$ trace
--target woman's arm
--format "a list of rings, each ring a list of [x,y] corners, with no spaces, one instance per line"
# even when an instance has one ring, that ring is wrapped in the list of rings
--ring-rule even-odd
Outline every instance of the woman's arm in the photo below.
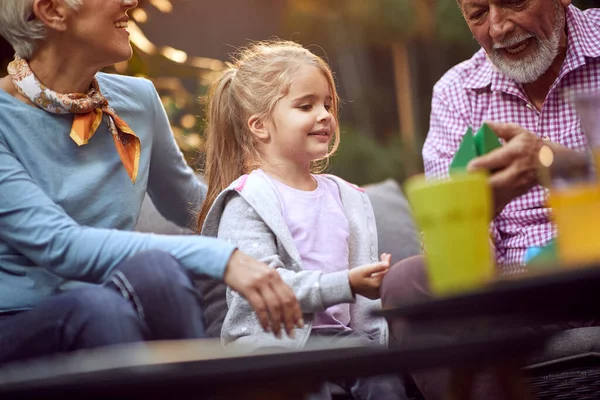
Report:
[[[167,251],[194,275],[206,274],[222,280],[228,262],[234,250],[234,246],[211,238],[196,236],[166,236],[80,226],[58,205],[51,200],[29,175],[20,162],[4,142],[0,138],[0,239],[38,265],[66,279],[100,283],[107,279],[117,265],[127,258],[141,251],[153,249]]]

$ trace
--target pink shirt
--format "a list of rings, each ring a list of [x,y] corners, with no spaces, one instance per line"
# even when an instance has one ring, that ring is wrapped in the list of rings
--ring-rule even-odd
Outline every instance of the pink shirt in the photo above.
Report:
[[[600,9],[590,9],[584,12],[571,5],[567,11],[568,44],[567,55],[557,80],[551,89],[541,110],[537,110],[528,99],[521,86],[498,72],[487,59],[483,48],[469,60],[451,69],[435,86],[433,95],[430,128],[423,150],[425,169],[427,177],[441,177],[448,174],[449,165],[468,126],[476,130],[486,121],[495,121],[517,123],[540,137],[578,151],[585,151],[587,144],[578,117],[569,99],[571,92],[600,93]],[[532,245],[544,245],[554,237],[555,229],[549,218],[549,210],[546,206],[546,191],[539,185],[525,195],[513,200],[493,222],[497,261],[503,265],[522,265],[525,250]]]
[[[325,273],[349,270],[349,225],[343,209],[338,187],[336,183],[322,176],[314,175],[318,186],[314,191],[302,191],[286,185],[270,177],[276,189],[282,208],[283,216],[287,224],[302,261],[302,268],[306,270],[316,270]],[[350,319],[350,313],[349,304],[338,304],[327,309],[323,312],[316,313],[313,322],[313,329],[326,328],[349,329]]]

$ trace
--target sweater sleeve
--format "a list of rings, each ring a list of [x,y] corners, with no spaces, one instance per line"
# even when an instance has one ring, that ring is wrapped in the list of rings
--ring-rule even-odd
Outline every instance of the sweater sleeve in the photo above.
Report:
[[[276,269],[282,278],[293,290],[304,313],[312,313],[324,310],[331,306],[342,303],[350,303],[354,301],[354,297],[350,287],[348,273],[347,271],[324,273],[320,271],[302,271],[299,266],[284,265],[278,253],[276,237],[266,224],[248,203],[239,195],[235,194],[228,200],[221,217],[218,232],[218,237],[228,241],[244,252]],[[240,296],[234,296],[235,301],[246,301]],[[234,303],[230,307],[230,312],[236,308]]]
[[[115,268],[125,259],[141,251],[150,250],[161,250],[169,253],[176,259],[193,275],[205,274],[222,280],[227,263],[234,249],[232,245],[210,238],[198,236],[167,236],[79,226],[62,208],[51,200],[29,175],[20,162],[4,142],[0,140],[0,239],[38,265],[65,279],[99,283],[107,279]]]
[[[177,145],[166,113],[152,82],[147,81],[149,91],[148,95],[154,111],[154,129],[153,142],[149,170],[148,193],[157,209],[165,218],[182,227],[186,227],[197,230],[197,223],[196,219],[202,202],[206,195],[206,186],[197,179],[193,171],[187,164],[182,153]]]

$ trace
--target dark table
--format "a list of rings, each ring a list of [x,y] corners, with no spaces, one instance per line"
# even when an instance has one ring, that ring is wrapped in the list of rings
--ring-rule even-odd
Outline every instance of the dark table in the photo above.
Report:
[[[440,341],[447,340],[463,341],[470,337],[483,336],[490,334],[501,335],[505,332],[552,336],[553,332],[541,327],[551,325],[558,326],[567,322],[597,318],[599,314],[598,306],[600,298],[600,264],[565,268],[551,266],[525,274],[502,278],[479,289],[468,292],[436,297],[411,304],[405,304],[393,309],[378,311],[376,315],[385,317],[390,323],[399,317],[410,326],[410,333],[401,345],[408,346],[417,337],[437,336]],[[520,364],[535,349],[531,348],[515,358],[511,364],[501,360],[490,360],[498,367],[497,372],[501,380],[508,384],[522,385],[524,381],[518,372]],[[476,370],[458,368],[454,379],[455,399],[468,399]],[[514,387],[510,389],[515,399],[525,397],[526,387]],[[507,342],[504,351],[509,351],[511,345]]]
[[[120,398],[127,399],[186,399],[210,397],[220,399],[303,399],[307,393],[317,390],[325,380],[388,373],[406,373],[421,369],[477,363],[484,359],[505,359],[540,347],[543,342],[538,336],[516,334],[466,338],[453,344],[425,340],[407,347],[399,346],[389,350],[381,347],[365,347],[349,342],[333,342],[325,340],[298,351],[267,350],[251,354],[238,354],[223,350],[218,342],[198,341],[157,342],[146,345],[133,345],[82,352],[46,359],[9,365],[0,368],[0,398],[13,399],[33,398],[94,399]]]
[[[600,295],[600,269],[579,269],[564,272],[503,281],[492,284],[481,290],[404,306],[378,313],[389,319],[402,317],[423,328],[422,333],[390,348],[360,346],[353,342],[335,342],[324,340],[302,350],[290,351],[272,349],[248,354],[242,350],[223,350],[218,341],[191,341],[157,342],[86,351],[44,359],[0,366],[0,398],[14,399],[27,398],[97,399],[115,398],[138,399],[182,399],[207,397],[216,398],[273,399],[301,399],[312,389],[316,390],[323,381],[335,379],[389,373],[407,373],[434,368],[449,367],[457,371],[452,388],[454,398],[466,400],[470,376],[461,372],[477,369],[481,365],[497,365],[514,398],[522,399],[528,397],[520,385],[517,360],[542,348],[550,334],[522,329],[523,324],[591,317],[595,315],[594,302]],[[438,334],[444,325],[452,325],[458,322],[462,327],[472,323],[476,328],[454,338],[440,338]],[[490,320],[502,321],[502,329],[496,329]]]
[[[406,304],[394,309],[386,310],[375,313],[388,318],[402,318],[418,323],[435,321],[436,323],[481,317],[507,318],[530,323],[550,323],[577,320],[598,317],[598,303],[600,299],[600,264],[570,268],[548,267],[544,270],[503,278],[478,290],[448,296],[433,298],[427,301],[411,304]]]

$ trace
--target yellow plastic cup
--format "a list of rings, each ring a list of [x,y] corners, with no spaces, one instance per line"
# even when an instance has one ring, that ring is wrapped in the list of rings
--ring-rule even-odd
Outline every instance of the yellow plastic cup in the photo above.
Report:
[[[427,180],[422,176],[410,177],[405,186],[405,191],[417,224],[421,230],[431,290],[434,294],[443,295],[480,288],[494,278],[494,263],[492,259],[489,237],[489,227],[492,217],[492,196],[487,174],[481,173],[458,174],[444,180]]]
[[[583,265],[600,261],[600,185],[596,183],[580,183],[564,188],[551,190],[549,201],[552,211],[552,216],[558,230],[557,245],[559,261],[566,267]]]

